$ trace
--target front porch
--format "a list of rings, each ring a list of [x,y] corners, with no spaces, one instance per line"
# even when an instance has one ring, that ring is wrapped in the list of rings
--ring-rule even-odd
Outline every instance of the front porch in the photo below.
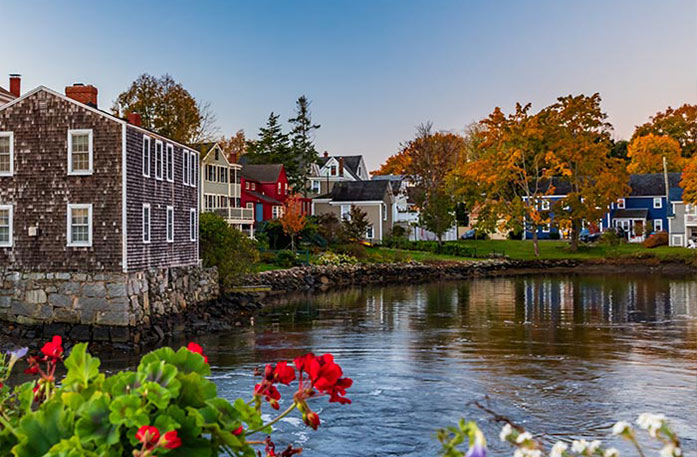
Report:
[[[628,242],[636,243],[640,243],[645,240],[648,227],[647,220],[648,210],[644,209],[625,209],[621,210],[617,210],[614,214],[612,225],[619,233],[624,235]]]

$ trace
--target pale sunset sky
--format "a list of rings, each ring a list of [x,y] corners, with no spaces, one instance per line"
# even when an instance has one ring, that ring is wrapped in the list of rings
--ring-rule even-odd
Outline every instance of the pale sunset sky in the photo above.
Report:
[[[457,131],[489,114],[497,105],[509,112],[517,101],[530,102],[539,110],[562,95],[600,92],[617,139],[630,137],[634,127],[665,107],[697,102],[697,0],[548,1],[439,1],[386,0],[370,1],[121,1],[117,2],[0,0],[3,35],[0,84],[6,88],[8,73],[21,73],[24,92],[41,84],[60,91],[76,81],[98,86],[100,107],[109,109],[117,94],[141,73],[170,74],[198,99],[212,103],[222,133],[229,135],[241,128],[253,138],[272,110],[281,114],[283,121],[291,117],[296,98],[305,93],[312,101],[313,120],[323,125],[315,137],[318,150],[343,155],[363,154],[370,169],[374,169],[413,135],[416,124],[430,120],[438,130]]]

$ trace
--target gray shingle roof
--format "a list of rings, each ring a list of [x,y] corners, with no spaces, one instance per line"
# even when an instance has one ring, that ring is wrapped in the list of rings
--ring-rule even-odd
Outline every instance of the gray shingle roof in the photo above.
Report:
[[[377,181],[387,181],[391,183],[393,193],[398,193],[402,183],[404,179],[404,175],[376,175],[371,177],[372,180]]]
[[[633,219],[645,219],[648,214],[648,209],[621,209],[615,211],[613,218],[616,219],[620,218]]]
[[[358,174],[358,168],[360,164],[362,159],[362,155],[356,155],[354,156],[338,156],[320,157],[319,162],[319,166],[324,166],[329,159],[333,157],[337,160],[342,159],[344,164],[344,169],[349,171],[355,178],[360,179],[360,177]]]
[[[244,165],[242,169],[242,176],[248,179],[260,182],[276,182],[284,165],[280,164],[257,164],[255,165]]]
[[[632,190],[629,196],[631,197],[642,196],[662,196],[666,194],[664,174],[660,173],[656,173],[652,174],[637,174],[631,175],[629,184]],[[678,187],[681,179],[681,173],[668,173],[669,185],[669,189]]]
[[[344,202],[359,201],[374,201],[383,200],[386,192],[388,191],[390,184],[388,181],[347,181],[336,183],[333,188],[331,194],[332,201]]]

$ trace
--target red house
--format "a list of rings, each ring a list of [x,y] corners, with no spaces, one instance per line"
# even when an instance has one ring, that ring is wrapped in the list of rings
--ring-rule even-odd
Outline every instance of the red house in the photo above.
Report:
[[[241,184],[242,190],[241,203],[243,207],[253,208],[255,222],[260,222],[278,218],[283,212],[283,206],[291,192],[284,166],[280,164],[260,164],[256,165],[244,164],[241,173]],[[303,198],[303,211],[309,215],[311,208],[311,200]]]

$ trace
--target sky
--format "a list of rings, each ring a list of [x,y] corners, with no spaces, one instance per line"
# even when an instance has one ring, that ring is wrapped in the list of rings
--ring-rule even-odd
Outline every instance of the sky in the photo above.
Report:
[[[559,95],[600,93],[617,139],[629,138],[634,128],[665,107],[697,102],[697,0],[470,1],[362,0],[193,1],[121,0],[117,2],[0,0],[0,20],[3,35],[0,62],[0,85],[7,88],[7,73],[21,73],[23,91],[42,85],[61,91],[76,81],[98,86],[100,108],[110,108],[115,97],[142,73],[170,74],[198,99],[212,104],[221,133],[228,136],[241,129],[254,138],[272,110],[286,120],[292,117],[295,101],[303,93],[311,100],[313,120],[323,126],[316,133],[317,149],[339,155],[363,154],[370,170],[398,151],[400,143],[412,137],[418,124],[431,120],[437,130],[459,131],[489,114],[497,105],[508,112],[519,102],[531,102],[535,111],[553,103]]]

